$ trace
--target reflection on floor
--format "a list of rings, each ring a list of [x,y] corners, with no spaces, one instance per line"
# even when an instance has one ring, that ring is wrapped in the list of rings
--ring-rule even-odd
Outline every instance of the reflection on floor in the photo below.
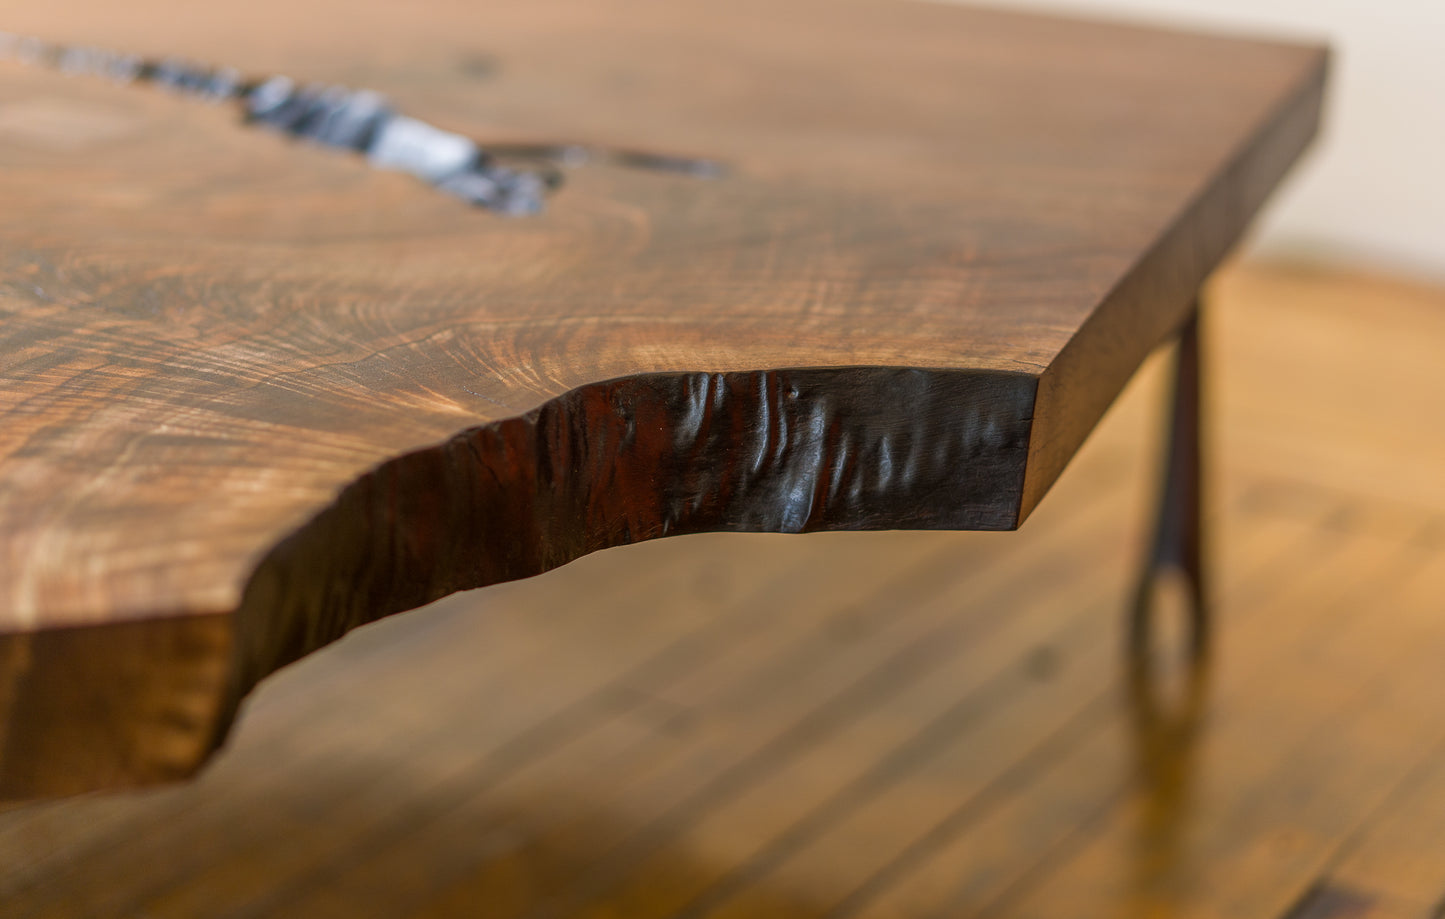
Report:
[[[1445,885],[1445,295],[1374,281],[1258,267],[1232,270],[1219,282],[1207,326],[1216,466],[1211,505],[1221,622],[1212,669],[1134,679],[1121,663],[1120,615],[1152,490],[1163,365],[1151,364],[1024,530],[1016,534],[863,534],[691,537],[603,553],[542,578],[463,596],[362,632],[272,680],[250,703],[231,748],[199,781],[185,787],[24,807],[0,815],[0,912],[7,916],[296,917],[880,917],[973,916],[1427,917],[1436,914]]]

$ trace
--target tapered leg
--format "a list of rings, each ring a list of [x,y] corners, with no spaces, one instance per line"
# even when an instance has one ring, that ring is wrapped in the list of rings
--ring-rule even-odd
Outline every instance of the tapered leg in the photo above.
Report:
[[[1183,329],[1178,343],[1172,408],[1168,424],[1169,437],[1163,487],[1158,507],[1155,535],[1142,572],[1131,615],[1129,634],[1130,651],[1136,658],[1149,653],[1154,610],[1153,602],[1157,580],[1171,570],[1182,577],[1189,601],[1190,653],[1197,659],[1206,656],[1211,638],[1202,515],[1202,451],[1201,444],[1199,307],[1198,303]]]

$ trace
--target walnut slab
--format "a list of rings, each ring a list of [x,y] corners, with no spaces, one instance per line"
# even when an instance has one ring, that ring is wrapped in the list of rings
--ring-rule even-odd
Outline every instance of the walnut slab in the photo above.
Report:
[[[406,177],[246,126],[228,108],[16,66],[0,66],[0,768],[0,794],[36,796],[173,779],[192,773],[221,742],[243,696],[265,675],[362,624],[456,591],[538,573],[597,549],[680,532],[1017,527],[1036,505],[1146,353],[1179,326],[1194,294],[1316,131],[1326,66],[1323,49],[887,0],[544,0],[522,4],[298,4],[267,0],[180,13],[166,3],[0,2],[0,24],[13,31],[380,90],[406,112],[482,142],[573,142],[719,160],[728,170],[712,179],[597,164],[573,168],[541,216],[509,218],[469,208]]]

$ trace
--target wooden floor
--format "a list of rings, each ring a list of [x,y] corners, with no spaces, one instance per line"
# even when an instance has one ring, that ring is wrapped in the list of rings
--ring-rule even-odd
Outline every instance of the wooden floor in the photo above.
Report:
[[[1154,483],[1154,429],[1164,390],[1158,360],[1133,386],[1034,518],[1017,534],[861,534],[689,537],[603,553],[541,578],[459,597],[362,632],[270,681],[248,706],[230,750],[198,781],[185,787],[23,807],[0,814],[0,915],[100,917],[841,917],[1439,917],[1445,882],[1445,295],[1374,280],[1257,267],[1230,271],[1219,281],[1208,321],[1216,472],[1211,507],[1222,629],[1213,668],[1194,677],[1166,670],[1149,691],[1120,664],[1120,615]]]

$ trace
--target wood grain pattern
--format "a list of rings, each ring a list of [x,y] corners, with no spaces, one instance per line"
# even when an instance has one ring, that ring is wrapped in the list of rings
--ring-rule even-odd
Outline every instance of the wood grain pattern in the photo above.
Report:
[[[1015,526],[1030,513],[1143,356],[1179,323],[1193,294],[1315,131],[1326,63],[1322,50],[877,0],[715,4],[620,0],[423,9],[260,3],[177,18],[161,3],[76,3],[0,6],[11,30],[375,88],[425,120],[485,141],[570,141],[717,158],[730,168],[716,181],[599,166],[576,170],[543,217],[509,220],[474,212],[358,162],[236,127],[232,114],[165,96],[11,68],[0,72],[0,413],[1,733],[0,792],[31,795],[169,777],[201,763],[256,680],[360,623],[458,589],[536,573],[597,548],[680,531]],[[44,645],[129,623],[154,634],[137,640],[221,681],[175,680],[202,695],[164,729],[102,731],[84,751],[66,755],[33,732],[137,710],[143,691]],[[499,63],[483,80],[469,63],[482,51]]]
[[[830,533],[807,538],[709,533],[603,552],[538,578],[459,595],[363,629],[268,680],[247,702],[230,748],[197,780],[136,793],[97,795],[0,809],[0,899],[6,919],[515,917],[566,916],[930,919],[983,916],[1217,919],[1318,917],[1348,905],[1370,919],[1432,919],[1445,895],[1445,616],[1445,481],[1433,474],[1445,449],[1445,428],[1417,424],[1422,406],[1445,395],[1445,365],[1415,358],[1445,349],[1445,293],[1356,276],[1256,265],[1227,270],[1211,288],[1206,343],[1219,371],[1211,390],[1221,652],[1195,707],[1141,700],[1121,663],[1121,606],[1148,538],[1169,361],[1149,360],[1020,533]],[[1410,397],[1384,400],[1341,367]]]

